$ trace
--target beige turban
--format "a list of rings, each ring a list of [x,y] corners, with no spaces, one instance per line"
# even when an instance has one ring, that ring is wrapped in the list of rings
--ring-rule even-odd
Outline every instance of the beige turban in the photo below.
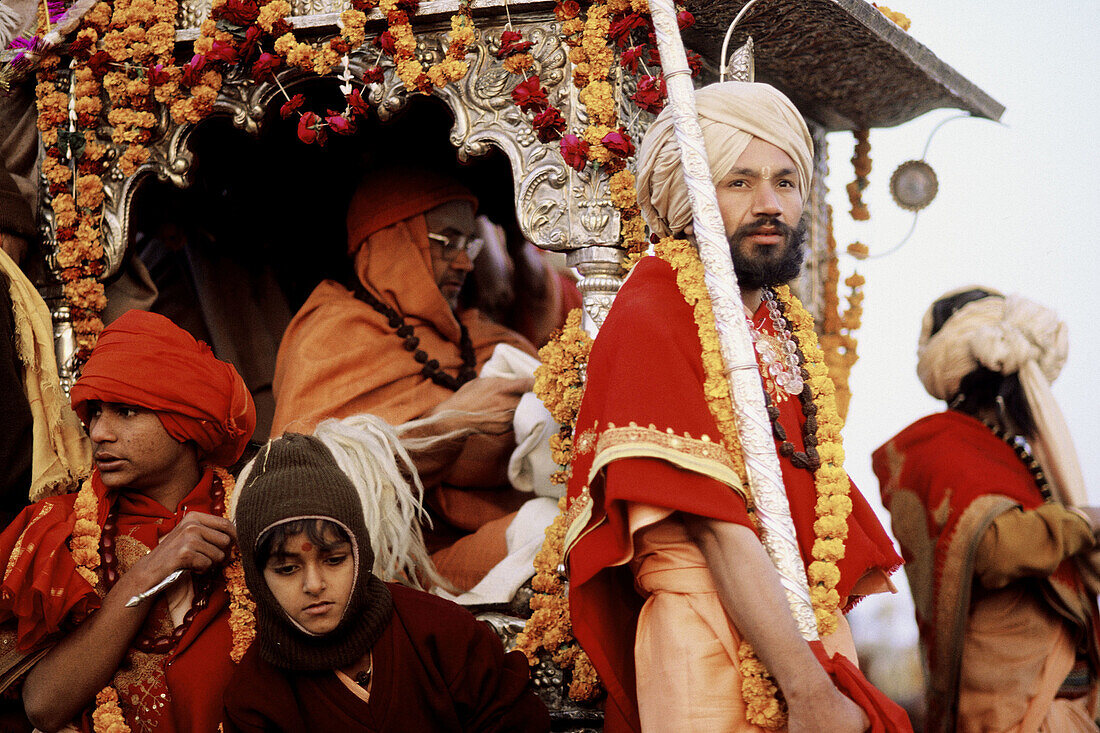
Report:
[[[813,171],[813,142],[804,119],[790,100],[772,86],[762,83],[727,82],[708,86],[696,91],[695,100],[713,182],[717,184],[732,168],[754,136],[777,146],[789,155],[796,165],[803,202],[808,197]],[[641,144],[638,159],[637,191],[641,211],[652,232],[664,236],[683,231],[693,218],[686,185],[681,172],[680,149],[675,139],[671,109],[667,106],[649,128]]]
[[[1018,295],[1002,296],[995,291],[985,289],[992,296],[969,302],[948,318],[941,329],[932,337],[933,311],[929,309],[924,316],[918,352],[918,374],[928,393],[939,399],[950,400],[956,396],[961,379],[980,366],[1004,375],[1018,373],[1029,361],[1037,366],[1049,384],[1056,379],[1065,363],[1068,351],[1068,336],[1066,327],[1054,311]],[[943,295],[939,300],[976,288],[964,288]]]
[[[924,317],[918,351],[918,374],[927,391],[937,399],[950,400],[957,395],[962,378],[980,366],[1006,376],[1018,373],[1036,429],[1031,444],[1058,498],[1069,505],[1078,506],[1088,503],[1083,476],[1072,440],[1061,411],[1050,389],[1065,363],[1068,352],[1068,329],[1053,310],[1017,295],[1002,296],[994,291],[982,288],[993,295],[966,304],[948,318],[936,335],[930,335],[934,318],[931,307]],[[976,288],[972,286],[947,293],[941,299]]]

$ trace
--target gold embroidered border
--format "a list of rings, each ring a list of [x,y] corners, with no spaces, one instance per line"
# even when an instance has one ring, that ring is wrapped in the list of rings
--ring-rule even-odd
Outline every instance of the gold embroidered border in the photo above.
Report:
[[[958,697],[957,681],[960,672],[963,638],[968,617],[976,550],[984,533],[996,517],[1019,504],[1004,496],[998,495],[985,495],[973,500],[960,517],[950,538],[940,579],[936,587],[939,596],[934,599],[936,608],[935,619],[936,634],[934,667],[930,667],[930,680],[934,687],[933,700],[937,700],[939,709],[930,710],[930,731],[949,730],[954,723]]]
[[[596,474],[613,461],[633,457],[649,457],[667,461],[677,466],[712,478],[731,487],[747,500],[747,496],[730,455],[724,446],[711,440],[706,435],[696,439],[687,434],[679,435],[668,429],[663,431],[652,425],[645,427],[632,423],[627,426],[619,427],[609,424],[600,436],[596,448],[596,453],[588,478],[589,484]]]

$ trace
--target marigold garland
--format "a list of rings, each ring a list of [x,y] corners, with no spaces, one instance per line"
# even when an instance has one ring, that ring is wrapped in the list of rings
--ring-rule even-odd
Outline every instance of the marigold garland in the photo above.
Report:
[[[90,477],[83,484],[74,503],[75,526],[70,543],[70,550],[78,571],[95,589],[100,581],[96,571],[101,563],[99,551],[102,533],[98,520],[99,507]],[[229,597],[229,621],[232,643],[230,658],[238,664],[255,638],[255,604],[245,584],[243,569],[238,548],[234,547],[223,571]],[[129,733],[130,729],[127,725],[120,707],[118,694],[111,684],[97,694],[93,715],[95,733]],[[213,471],[224,492],[223,517],[227,514],[235,484],[233,476],[222,467],[214,467]]]
[[[825,279],[821,344],[826,364],[837,391],[836,398],[838,413],[842,419],[846,417],[851,398],[850,381],[850,371],[858,359],[858,342],[854,335],[861,325],[864,278],[856,272],[844,280],[849,289],[846,310],[841,314],[839,296],[840,272],[836,244],[833,234],[831,207],[826,207],[826,213],[828,226],[826,279]],[[866,258],[867,246],[855,241],[848,248],[848,253],[857,259]]]
[[[817,497],[814,528],[815,536],[807,578],[819,634],[825,636],[836,631],[840,599],[835,587],[841,577],[836,563],[844,557],[847,523],[852,507],[849,495],[850,483],[842,465],[844,456],[840,433],[843,423],[836,411],[835,393],[813,325],[813,319],[786,285],[775,288],[805,359],[804,368],[809,376],[807,383],[813,393],[818,425],[816,434],[821,465],[814,474]],[[717,347],[717,331],[711,332],[714,317],[703,276],[703,267],[696,251],[687,241],[668,238],[657,244],[657,253],[676,270],[678,286],[686,301],[694,307],[703,354]],[[744,664],[743,687],[747,720],[770,729],[782,727],[787,714],[777,698],[778,689],[756,657],[750,645],[742,644],[738,654]],[[738,447],[732,454],[740,454],[728,385],[721,362],[716,366],[712,360],[704,360],[706,400],[721,430],[724,445]],[[743,464],[738,474],[745,476]],[[708,305],[701,309],[697,305],[704,302]]]
[[[867,129],[853,131],[856,142],[853,156],[851,160],[856,178],[845,187],[852,207],[850,214],[853,220],[860,221],[867,221],[870,217],[870,213],[862,198],[862,193],[869,184],[868,178],[872,165],[870,154],[869,133]]]
[[[564,538],[573,518],[573,506],[565,496],[558,501],[559,513],[545,532],[545,540],[534,560],[535,574],[531,584],[535,593],[530,603],[532,613],[516,640],[516,647],[526,655],[530,664],[538,664],[540,650],[545,650],[563,671],[571,674],[569,697],[577,701],[593,700],[602,690],[595,669],[573,636],[568,603],[566,584],[559,570],[564,561]],[[562,329],[538,352],[542,362],[536,370],[534,391],[563,429],[550,438],[553,459],[563,467],[550,478],[555,483],[563,485],[569,480],[569,467],[572,457],[572,436],[584,389],[584,377],[592,340],[581,324],[583,312],[578,308],[570,312]]]

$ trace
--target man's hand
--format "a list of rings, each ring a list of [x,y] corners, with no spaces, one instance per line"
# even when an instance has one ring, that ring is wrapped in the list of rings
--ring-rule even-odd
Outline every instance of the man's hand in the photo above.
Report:
[[[863,710],[834,686],[830,683],[825,685],[818,685],[815,689],[797,690],[783,690],[788,703],[788,733],[815,733],[827,728],[831,733],[863,733],[870,727],[870,720]]]
[[[485,377],[474,379],[464,385],[453,395],[436,406],[428,415],[434,415],[450,410],[471,413],[466,425],[476,432],[495,435],[506,433],[511,429],[514,412],[523,394],[531,390],[534,383],[534,378],[513,378]]]
[[[199,512],[189,512],[180,523],[160,541],[157,547],[138,561],[127,576],[135,574],[147,583],[144,590],[179,569],[204,572],[226,558],[230,545],[237,539],[234,524],[225,518]]]

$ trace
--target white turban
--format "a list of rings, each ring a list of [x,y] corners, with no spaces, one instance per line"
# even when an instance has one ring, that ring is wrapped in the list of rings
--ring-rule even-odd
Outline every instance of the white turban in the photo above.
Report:
[[[1068,356],[1068,334],[1066,326],[1053,310],[1018,295],[1002,296],[994,291],[979,287],[992,295],[968,303],[948,317],[939,331],[932,335],[933,317],[932,307],[924,316],[918,351],[918,374],[927,391],[937,399],[950,400],[957,395],[962,378],[980,366],[1006,376],[1018,373],[1035,427],[1032,446],[1058,498],[1066,504],[1077,506],[1089,504],[1077,455],[1062,413],[1049,387],[1061,372]],[[968,287],[945,294],[940,300],[976,288]]]
[[[788,154],[795,163],[803,202],[808,198],[813,171],[813,142],[804,119],[790,100],[772,86],[762,83],[727,82],[707,86],[695,92],[695,100],[713,182],[717,184],[732,168],[754,136],[776,146]],[[637,184],[640,209],[652,232],[664,236],[683,231],[692,220],[690,201],[681,170],[680,149],[675,139],[671,109],[667,105],[647,131],[639,150]]]

